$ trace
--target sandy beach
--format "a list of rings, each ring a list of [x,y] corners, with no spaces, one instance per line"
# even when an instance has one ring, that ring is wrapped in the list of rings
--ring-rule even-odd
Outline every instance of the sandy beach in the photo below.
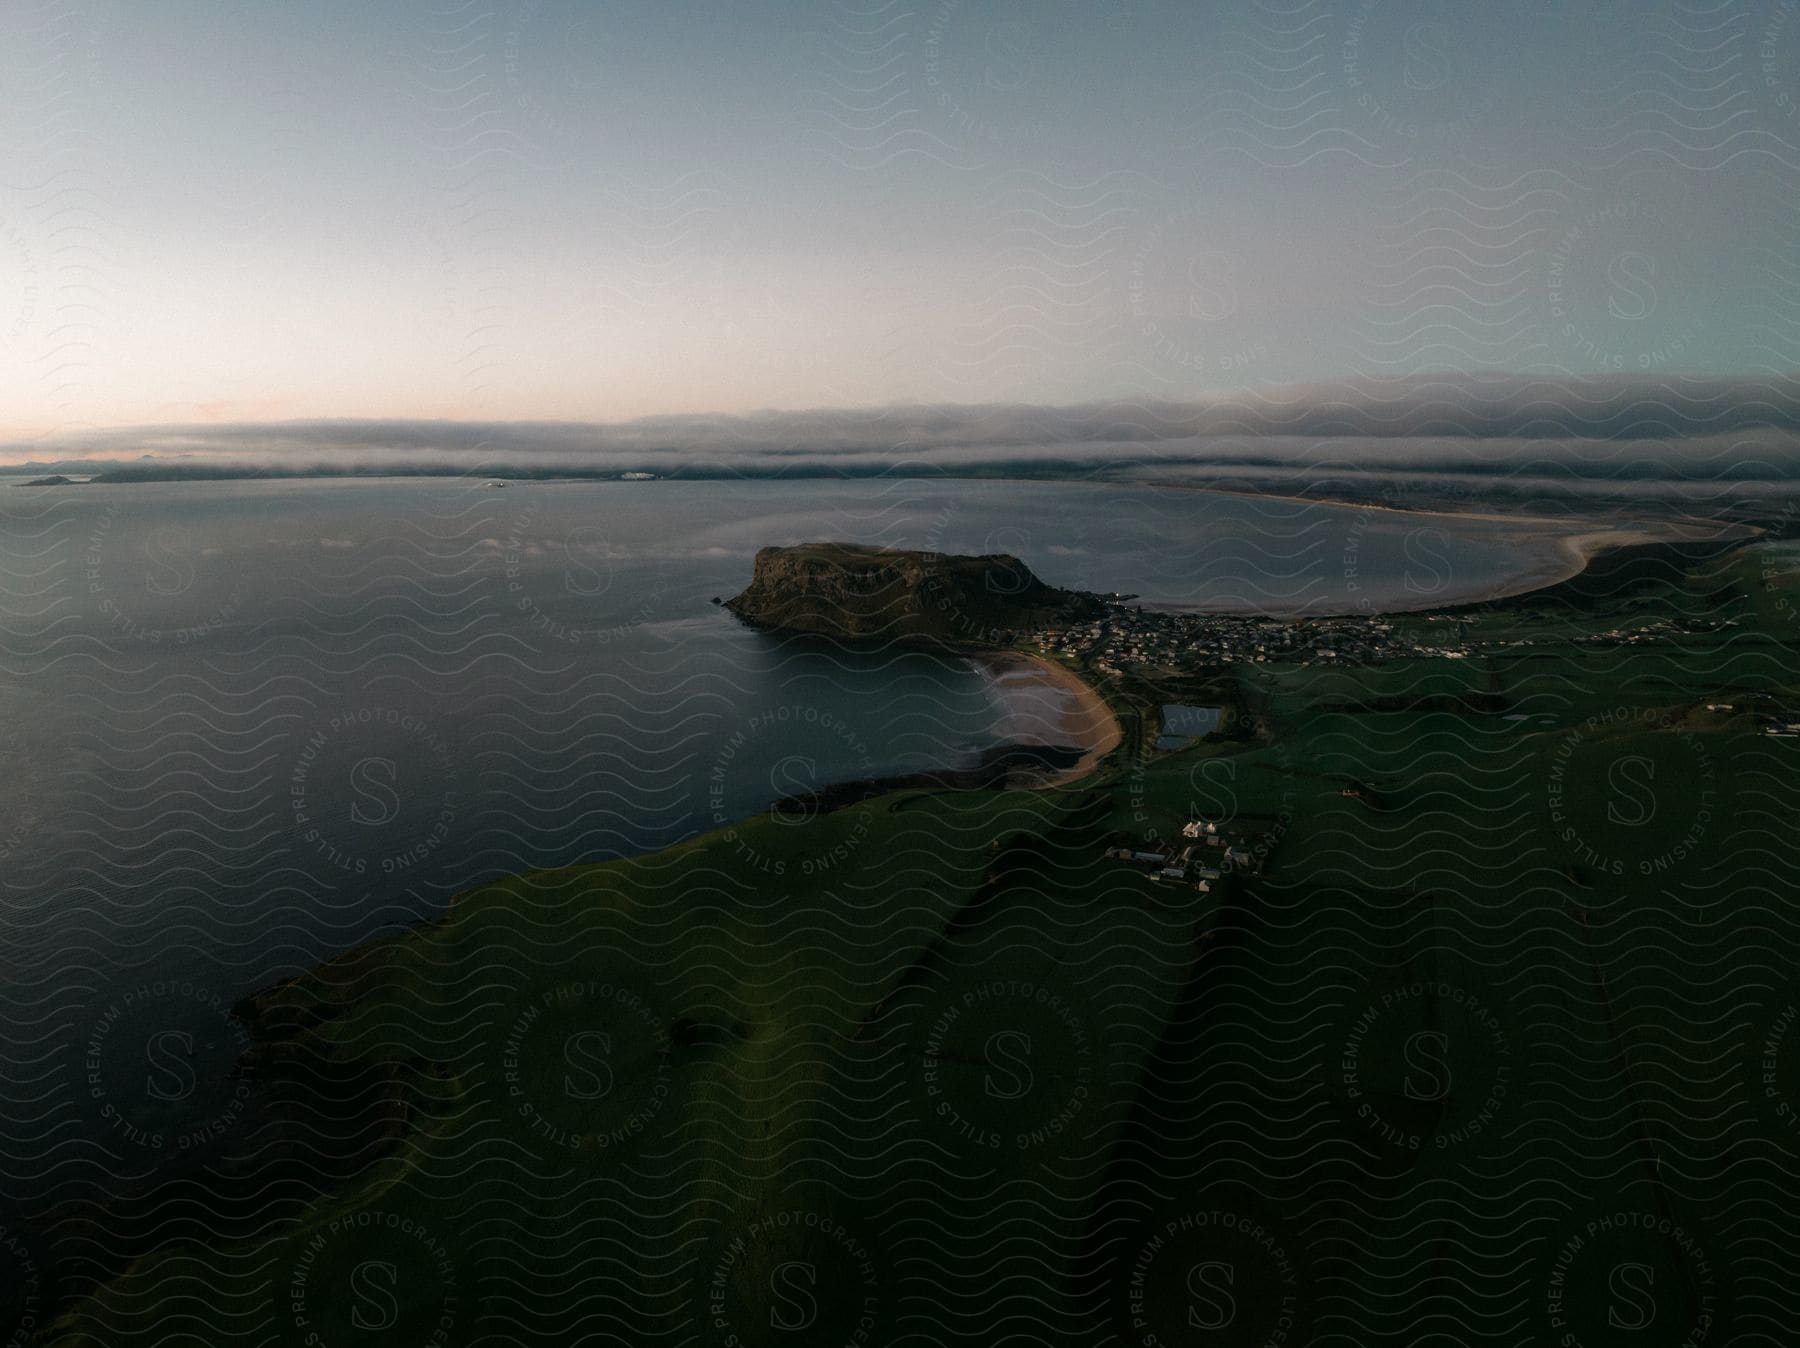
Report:
[[[1509,547],[1526,558],[1526,564],[1511,575],[1456,597],[1456,605],[1505,599],[1565,582],[1581,573],[1598,554],[1616,547],[1643,544],[1734,540],[1747,541],[1759,532],[1752,526],[1664,514],[1636,515],[1615,505],[1557,516],[1503,510],[1420,507],[1320,496],[1305,496],[1251,487],[1183,481],[1153,474],[1119,480],[1093,481],[1085,484],[1094,491],[1153,490],[1321,508],[1350,515],[1375,514],[1464,533],[1474,524],[1485,541]],[[1321,603],[1313,599],[1291,607],[1274,605],[1254,611],[1275,618],[1363,615],[1427,610],[1444,606],[1445,600],[1435,593],[1410,598],[1397,597],[1372,608],[1366,600]],[[1241,608],[1213,608],[1190,602],[1145,600],[1143,607],[1173,612],[1240,612]]]
[[[1698,519],[1632,519],[1610,511],[1586,517],[1557,517],[1504,512],[1403,507],[1325,497],[1308,497],[1222,486],[1206,486],[1146,479],[1143,485],[1353,511],[1381,513],[1454,525],[1474,521],[1491,526],[1492,539],[1534,553],[1534,565],[1460,602],[1481,602],[1509,598],[1562,583],[1582,573],[1596,556],[1612,548],[1654,543],[1695,542],[1732,539],[1747,541],[1759,532],[1751,526]],[[1417,605],[1383,605],[1381,612],[1398,612],[1439,607],[1440,601],[1426,596]],[[1312,609],[1311,616],[1329,616],[1334,610]],[[1344,612],[1369,612],[1360,608]]]
[[[1750,526],[1695,521],[1690,523],[1671,520],[1616,522],[1569,532],[1569,523],[1533,519],[1514,532],[1501,534],[1510,543],[1541,549],[1541,558],[1535,566],[1494,586],[1479,596],[1482,601],[1509,598],[1561,583],[1580,575],[1597,556],[1613,548],[1656,543],[1686,543],[1733,539],[1746,541],[1757,534]],[[1499,523],[1508,521],[1505,516],[1481,516]]]
[[[1002,691],[1010,710],[1006,738],[1019,743],[1072,746],[1084,751],[1074,766],[1039,783],[1047,787],[1067,784],[1088,775],[1122,740],[1122,728],[1104,698],[1076,674],[1051,660],[1021,652],[1004,652],[974,656]]]

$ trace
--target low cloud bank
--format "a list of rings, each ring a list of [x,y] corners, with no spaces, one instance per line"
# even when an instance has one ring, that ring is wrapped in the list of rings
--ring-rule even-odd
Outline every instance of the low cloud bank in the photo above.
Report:
[[[1056,407],[1005,404],[766,412],[737,416],[663,416],[614,423],[327,420],[118,428],[0,446],[0,457],[34,471],[132,464],[289,472],[508,472],[610,475],[633,470],[688,476],[845,475],[916,471],[1264,476],[1412,472],[1546,480],[1800,482],[1800,378],[1603,378],[1573,382],[1494,376],[1443,377],[1265,389],[1186,403],[1122,400]]]

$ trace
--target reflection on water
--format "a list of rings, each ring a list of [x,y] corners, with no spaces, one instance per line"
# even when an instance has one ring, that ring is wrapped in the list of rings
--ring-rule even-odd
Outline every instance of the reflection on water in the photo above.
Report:
[[[1183,747],[1189,739],[1206,735],[1217,729],[1221,713],[1221,708],[1181,704],[1163,704],[1161,731],[1155,743],[1156,748],[1165,750]]]
[[[1403,517],[1184,491],[1013,482],[530,483],[490,492],[477,481],[418,479],[0,487],[0,1011],[60,1030],[45,1041],[74,1046],[59,1061],[31,1063],[41,1098],[27,1118],[0,1123],[0,1153],[45,1173],[52,1148],[84,1146],[91,1175],[144,1173],[171,1143],[233,1126],[229,1002],[382,930],[433,916],[455,892],[500,876],[655,849],[765,809],[773,799],[836,782],[964,763],[1027,720],[1060,726],[1067,697],[1047,687],[996,702],[986,677],[959,659],[780,640],[747,630],[710,601],[743,587],[758,546],[824,539],[1023,557],[1047,582],[1171,603],[1308,607],[1347,599],[1346,547],[1361,597],[1485,587],[1531,561],[1472,530],[1421,538]],[[87,1083],[81,1055],[98,1042],[108,1085],[100,1100]]]

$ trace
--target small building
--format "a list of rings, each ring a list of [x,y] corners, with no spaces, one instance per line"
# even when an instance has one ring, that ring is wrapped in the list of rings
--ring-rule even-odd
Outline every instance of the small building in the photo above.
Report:
[[[1162,868],[1158,873],[1160,877],[1176,880],[1183,880],[1186,876],[1186,867],[1178,865],[1170,865]]]
[[[1200,838],[1217,834],[1217,825],[1211,822],[1196,820],[1183,826],[1182,833],[1185,838]]]
[[[1252,864],[1252,856],[1247,850],[1241,847],[1230,847],[1225,852],[1223,859],[1226,866],[1248,869]]]

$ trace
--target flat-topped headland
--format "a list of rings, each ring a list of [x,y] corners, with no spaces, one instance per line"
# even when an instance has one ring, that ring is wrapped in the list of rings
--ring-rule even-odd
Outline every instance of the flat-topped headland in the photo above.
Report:
[[[1102,617],[1106,606],[1099,596],[1045,585],[1019,558],[1004,554],[970,556],[892,549],[836,541],[764,548],[756,554],[751,584],[724,606],[745,621],[760,628],[851,640],[922,644],[972,657],[987,667],[998,695],[1047,690],[1062,706],[1047,723],[1040,709],[1001,756],[991,756],[976,770],[953,774],[960,785],[988,780],[998,768],[1025,768],[1046,784],[1058,784],[1083,777],[1121,742],[1120,726],[1103,698],[1075,674],[1051,661],[1012,649],[1028,633]],[[889,790],[905,783],[885,782]]]
[[[1004,554],[965,556],[836,542],[761,548],[755,556],[751,584],[724,605],[743,620],[761,628],[857,640],[887,640],[967,651],[1008,647],[1022,634],[1045,625],[1099,616],[1103,606],[1096,596],[1046,585],[1018,558]]]

